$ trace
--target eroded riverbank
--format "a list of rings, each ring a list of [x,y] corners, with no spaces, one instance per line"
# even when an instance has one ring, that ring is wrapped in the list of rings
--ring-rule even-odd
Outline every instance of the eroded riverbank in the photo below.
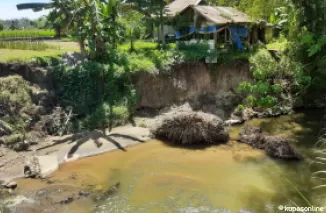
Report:
[[[251,120],[249,124],[262,127],[265,132],[271,134],[285,134],[297,139],[296,147],[306,158],[301,162],[288,162],[270,159],[261,152],[246,145],[231,141],[225,145],[204,148],[200,147],[183,148],[171,147],[159,141],[150,141],[138,146],[128,148],[124,151],[120,150],[62,165],[59,170],[46,179],[40,180],[23,179],[18,181],[19,186],[15,193],[33,200],[17,206],[23,208],[27,212],[33,212],[43,210],[50,212],[146,212],[265,212],[269,208],[268,212],[277,212],[272,206],[287,204],[287,197],[299,204],[302,203],[302,199],[295,193],[295,189],[286,181],[285,177],[309,197],[309,170],[308,166],[311,155],[311,148],[314,144],[319,130],[322,112],[307,111],[301,113],[270,119]],[[69,204],[62,204],[62,201],[70,197],[76,197],[82,191],[92,192],[88,197],[80,197]],[[241,127],[231,128],[231,138],[235,140]],[[114,191],[111,186],[115,186]]]

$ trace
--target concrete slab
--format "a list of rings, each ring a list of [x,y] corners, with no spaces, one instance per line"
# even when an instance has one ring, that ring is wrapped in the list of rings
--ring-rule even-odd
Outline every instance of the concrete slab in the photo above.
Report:
[[[57,170],[59,167],[59,163],[58,158],[55,154],[54,156],[37,156],[39,163],[41,176],[44,177],[45,177],[49,175],[53,172]]]

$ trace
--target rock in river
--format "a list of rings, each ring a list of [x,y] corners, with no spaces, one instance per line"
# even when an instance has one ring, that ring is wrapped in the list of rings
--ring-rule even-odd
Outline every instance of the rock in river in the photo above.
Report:
[[[3,184],[2,185],[3,187],[7,189],[16,189],[18,185],[17,184],[16,182],[11,182]]]

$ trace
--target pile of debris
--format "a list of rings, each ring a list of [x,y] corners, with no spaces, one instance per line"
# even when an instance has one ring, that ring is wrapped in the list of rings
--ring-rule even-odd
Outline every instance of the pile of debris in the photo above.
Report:
[[[171,143],[176,144],[183,144],[181,145],[190,144],[215,144],[224,143],[228,141],[229,137],[228,131],[225,127],[225,123],[218,117],[214,115],[205,113],[198,111],[199,112],[193,111],[189,105],[184,105],[184,106],[172,108],[169,112],[164,114],[160,116],[156,119],[156,123],[151,130],[152,133],[155,137],[166,140]]]
[[[272,136],[264,135],[261,128],[249,126],[248,125],[244,127],[240,133],[239,141],[243,143],[245,143],[255,148],[265,150],[266,154],[271,157],[275,158],[279,158],[287,160],[299,160],[302,158],[301,157],[290,144],[291,143],[291,139],[286,136],[282,135]]]

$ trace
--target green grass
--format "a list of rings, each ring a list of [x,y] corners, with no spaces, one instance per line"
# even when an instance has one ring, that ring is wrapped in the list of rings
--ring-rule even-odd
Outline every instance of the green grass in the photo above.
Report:
[[[51,30],[6,30],[4,31],[0,31],[0,38],[29,38],[46,37],[51,37],[55,36],[55,31]]]
[[[272,50],[285,50],[288,43],[285,41],[281,42],[276,42],[268,44],[267,45],[267,49]]]
[[[135,52],[150,50],[153,50],[158,49],[158,44],[157,42],[141,41],[136,41],[135,40],[134,45]],[[130,42],[126,42],[126,43],[119,45],[118,50],[123,51],[130,51],[130,46],[131,48]],[[167,44],[167,49],[172,49],[176,47],[177,46],[173,43],[169,44]]]
[[[75,51],[79,51],[78,44],[74,42],[69,42],[51,41],[47,41],[43,43],[48,46],[52,48],[40,51],[30,50],[8,49],[1,49],[0,47],[0,62],[28,62],[34,58],[53,57],[55,57],[63,54],[67,52]]]
[[[7,41],[0,41],[0,49],[13,49],[28,50],[43,51],[48,49],[53,48],[53,47],[43,42],[36,42],[18,41],[9,42]]]
[[[10,146],[19,142],[22,142],[24,138],[25,137],[21,134],[12,134],[14,135],[5,136],[0,139],[3,143]]]
[[[95,129],[104,127],[108,127],[110,124],[110,119],[112,116],[112,125],[113,127],[126,124],[128,121],[130,117],[130,112],[129,112],[127,107],[123,105],[113,106],[112,109],[113,111],[111,116],[110,112],[110,108],[108,104],[104,103],[105,104],[100,104],[95,111],[90,114],[84,119],[80,122],[82,122],[82,126],[88,129]]]
[[[33,58],[42,57],[54,57],[60,55],[61,55],[67,52],[67,50],[49,50],[43,51],[23,50],[18,50],[4,49],[0,49],[0,62],[27,62],[33,59]]]

